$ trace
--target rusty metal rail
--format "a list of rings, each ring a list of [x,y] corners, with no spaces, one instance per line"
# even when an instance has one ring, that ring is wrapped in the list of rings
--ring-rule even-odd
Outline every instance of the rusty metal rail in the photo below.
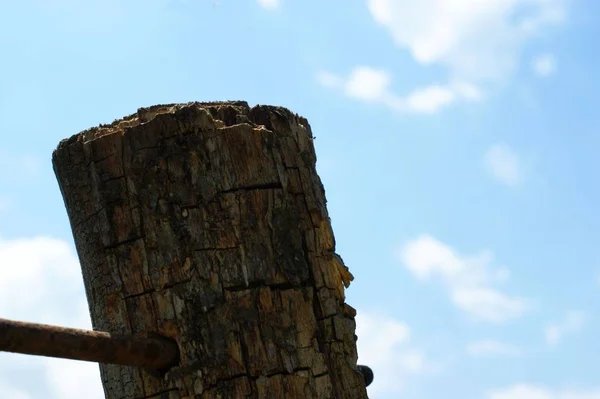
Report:
[[[179,361],[179,352],[178,345],[172,340],[160,337],[152,338],[136,338],[125,336],[116,336],[103,332],[61,327],[57,326],[9,320],[0,318],[0,351],[60,358],[137,367],[153,370],[166,370],[176,365]],[[364,376],[366,387],[373,382],[373,372],[368,366],[358,365],[357,370]]]
[[[179,350],[177,345],[174,341],[164,338],[136,338],[112,335],[106,332],[102,332],[61,327],[49,325],[15,321],[0,318],[0,351],[60,358],[137,367],[153,370],[165,370],[179,363]]]

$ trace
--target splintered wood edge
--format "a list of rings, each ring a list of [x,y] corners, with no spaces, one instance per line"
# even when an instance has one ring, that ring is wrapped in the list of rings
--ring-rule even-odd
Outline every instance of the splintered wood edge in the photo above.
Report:
[[[312,132],[307,119],[282,106],[262,105],[258,104],[251,108],[246,101],[223,101],[205,102],[191,101],[193,102],[181,103],[160,104],[139,108],[136,112],[116,120],[109,124],[103,124],[83,130],[61,141],[57,147],[57,149],[63,146],[78,141],[88,142],[110,134],[124,134],[126,130],[152,121],[157,115],[166,114],[173,114],[186,108],[207,109],[225,107],[232,107],[244,110],[243,114],[249,115],[256,109],[268,110],[289,115],[294,117],[300,120],[301,124],[307,127],[308,135],[312,138]],[[224,126],[231,126],[218,119],[213,117],[214,123]],[[254,127],[261,126],[248,119],[247,123]]]

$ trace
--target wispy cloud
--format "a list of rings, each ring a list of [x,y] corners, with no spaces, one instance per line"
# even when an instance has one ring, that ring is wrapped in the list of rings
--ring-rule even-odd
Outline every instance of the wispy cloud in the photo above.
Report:
[[[559,322],[549,325],[545,328],[544,333],[545,340],[548,345],[553,346],[557,344],[565,335],[579,332],[583,327],[588,317],[585,311],[578,310],[568,311],[564,319]]]
[[[417,278],[424,281],[434,278],[439,278],[447,289],[451,300],[457,307],[477,319],[492,323],[502,323],[520,316],[530,309],[530,303],[522,297],[507,295],[495,287],[509,279],[509,270],[505,267],[492,268],[493,255],[487,250],[471,256],[463,256],[457,253],[453,248],[429,235],[422,235],[400,246],[396,253],[398,260]]]
[[[557,69],[557,63],[555,57],[551,54],[547,53],[545,54],[541,54],[535,57],[532,61],[531,66],[535,74],[540,77],[547,77],[554,74]]]
[[[37,237],[12,240],[0,240],[0,315],[5,318],[91,329],[91,324],[78,259],[73,249],[67,242],[49,237]],[[0,391],[3,397],[28,398],[42,397],[40,389],[44,392],[43,397],[66,399],[74,399],[84,397],[91,399],[100,399],[104,396],[97,364],[50,358],[34,357],[12,354],[3,354],[0,358]],[[2,380],[2,370],[14,369],[18,365],[24,378],[14,378],[9,381]],[[30,384],[32,378],[40,383]],[[11,391],[9,397],[4,394]],[[43,384],[47,388],[39,388]]]
[[[522,352],[518,346],[512,344],[494,340],[483,340],[471,342],[467,346],[467,352],[470,356],[477,357],[499,356],[512,357],[520,356]]]
[[[280,6],[281,1],[279,0],[257,0],[257,2],[260,6],[269,11],[277,10]]]
[[[391,73],[382,69],[378,69],[365,66],[356,66],[347,76],[343,76],[324,71],[319,72],[316,77],[318,83],[325,87],[338,90],[348,97],[356,100],[383,105],[397,111],[427,114],[433,114],[442,108],[460,100],[472,101],[481,99],[482,96],[478,88],[465,82],[453,82],[448,85],[439,85],[435,84],[417,89],[402,97],[390,89],[392,77]]]
[[[446,72],[445,83],[434,83],[416,88],[405,94],[397,94],[390,90],[391,72],[368,66],[356,66],[348,76],[322,72],[318,76],[318,81],[328,88],[341,88],[348,97],[387,106],[394,110],[427,114],[431,114],[460,101],[482,100],[486,91],[509,80],[519,65],[523,47],[561,24],[567,17],[565,0],[527,0],[501,1],[459,0],[450,2],[439,0],[425,0],[418,2],[407,0],[367,0],[368,10],[374,21],[388,32],[391,39],[398,47],[409,52],[415,62],[425,67],[436,65]],[[546,71],[550,69],[546,60]]]
[[[374,313],[358,309],[356,319],[356,325],[357,345],[359,357],[359,364],[365,364],[372,368],[375,374],[374,382],[368,389],[369,395],[373,397],[384,394],[397,395],[404,391],[405,381],[401,376],[416,375],[432,371],[436,368],[421,351],[411,345],[411,331],[407,324],[386,315]]]
[[[517,155],[510,146],[504,143],[497,143],[488,149],[484,156],[484,164],[487,170],[499,181],[509,186],[513,187],[519,185],[523,180],[521,164]]]
[[[367,0],[368,8],[374,20],[386,29],[397,46],[408,50],[416,62],[425,65],[438,64],[447,68],[451,77],[463,80],[475,79],[479,81],[503,79],[510,75],[516,68],[519,61],[521,51],[525,44],[542,36],[550,29],[559,25],[566,19],[566,5],[564,0],[531,0],[499,1],[459,0],[450,2],[439,0],[424,0],[418,3],[408,0]]]

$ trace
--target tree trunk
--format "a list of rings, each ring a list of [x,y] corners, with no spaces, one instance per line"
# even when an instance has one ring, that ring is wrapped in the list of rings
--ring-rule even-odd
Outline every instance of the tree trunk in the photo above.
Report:
[[[344,290],[353,278],[336,252],[322,184],[315,170],[316,157],[308,121],[281,107],[261,106],[251,108],[244,102],[161,105],[147,108],[114,123],[90,129],[61,142],[53,155],[53,164],[71,224],[80,261],[94,330],[137,336],[158,334],[175,339],[181,350],[180,364],[166,372],[150,372],[136,368],[111,365],[100,365],[106,398],[367,398],[364,381],[355,368],[357,360],[354,309],[345,304]]]

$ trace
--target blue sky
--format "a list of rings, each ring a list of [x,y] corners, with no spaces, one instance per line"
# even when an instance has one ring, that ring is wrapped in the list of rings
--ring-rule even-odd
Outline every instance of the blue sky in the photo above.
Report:
[[[373,366],[377,377],[368,392],[372,398],[456,399],[600,399],[598,376],[600,289],[600,227],[598,171],[600,81],[597,77],[600,3],[580,0],[333,0],[329,1],[303,0],[23,0],[0,5],[0,268],[0,317],[89,328],[89,317],[68,221],[49,158],[60,140],[89,127],[127,115],[143,106],[171,102],[236,100],[285,106],[309,119],[314,133],[319,173],[324,183],[339,253],[356,278],[347,292],[348,302],[358,309],[359,362]],[[0,397],[13,399],[103,397],[95,364],[4,354],[0,354]]]

